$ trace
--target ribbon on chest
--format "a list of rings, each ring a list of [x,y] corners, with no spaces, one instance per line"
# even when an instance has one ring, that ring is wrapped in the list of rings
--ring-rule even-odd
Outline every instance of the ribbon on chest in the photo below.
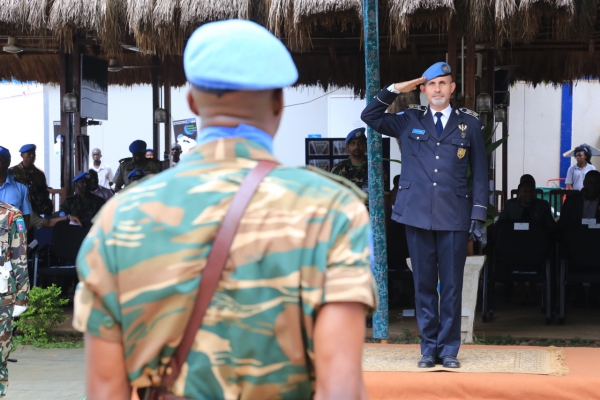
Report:
[[[463,138],[463,140],[466,136],[467,125],[463,124],[458,125],[458,127],[461,131],[461,138]],[[457,152],[457,156],[460,160],[461,159],[466,155],[466,148],[460,147]]]

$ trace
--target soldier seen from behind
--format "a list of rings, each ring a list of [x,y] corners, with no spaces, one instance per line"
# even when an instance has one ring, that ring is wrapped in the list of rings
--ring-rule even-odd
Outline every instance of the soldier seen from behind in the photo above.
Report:
[[[157,174],[162,171],[161,163],[155,159],[147,158],[146,143],[142,140],[135,140],[129,145],[129,150],[133,156],[119,160],[119,167],[116,173],[113,181],[115,185],[114,189],[115,193],[130,184],[128,176],[134,169],[143,169],[146,175]]]
[[[13,172],[9,168],[12,159],[10,152],[7,148],[0,146],[0,201],[7,203],[19,209],[25,220],[26,226],[29,226],[30,215],[32,211],[28,193],[28,187],[16,181]]]
[[[12,349],[13,318],[18,316],[26,310],[28,305],[29,283],[29,277],[27,265],[27,244],[25,223],[20,210],[9,204],[0,201],[0,296],[1,300],[0,311],[0,397],[7,395],[8,379],[7,359]]]
[[[298,76],[292,57],[283,44],[266,29],[250,21],[234,20],[203,24],[189,39],[184,53],[184,68],[190,87],[187,99],[191,110],[202,118],[197,145],[175,167],[148,178],[111,200],[103,209],[80,250],[77,265],[80,282],[76,292],[74,326],[85,333],[88,400],[129,398],[132,387],[141,388],[142,400],[151,387],[170,393],[164,398],[211,399],[367,399],[361,368],[362,350],[365,334],[364,317],[376,307],[374,280],[370,270],[369,219],[361,197],[365,195],[346,179],[341,186],[328,173],[278,165],[261,181],[242,216],[231,247],[213,249],[213,243],[223,219],[244,178],[261,162],[274,164],[273,139],[279,127],[284,109],[283,88],[295,83]],[[181,371],[166,368],[187,327],[200,283],[211,251],[227,253],[227,262],[189,353],[184,353]],[[161,384],[175,373],[174,385]]]

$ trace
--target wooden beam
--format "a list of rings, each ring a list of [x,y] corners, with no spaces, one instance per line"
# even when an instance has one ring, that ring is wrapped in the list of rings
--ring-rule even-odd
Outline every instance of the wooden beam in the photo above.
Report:
[[[465,57],[465,107],[474,110],[475,106],[475,77],[476,71],[475,48],[475,43],[472,37],[465,37],[466,52]]]
[[[452,69],[452,78],[455,83],[456,81],[458,67],[457,60],[457,44],[456,21],[456,16],[453,16],[451,20],[448,33],[447,48],[447,62]],[[421,47],[421,53],[424,51]]]
[[[164,150],[164,159],[167,164],[166,168],[169,168],[171,165],[170,161],[171,141],[171,129],[172,125],[171,116],[171,85],[170,68],[171,70],[170,56],[165,56],[163,61],[163,65],[164,89],[164,107],[167,113],[167,122],[165,123],[164,136],[165,149]]]
[[[159,106],[159,92],[160,88],[159,75],[159,68],[152,68],[152,112],[151,116],[153,125],[152,144],[152,148],[154,153],[154,157],[158,160],[160,155],[160,129],[159,124],[154,121],[154,112]],[[152,65],[156,67],[160,66],[160,61],[158,56],[152,56]]]

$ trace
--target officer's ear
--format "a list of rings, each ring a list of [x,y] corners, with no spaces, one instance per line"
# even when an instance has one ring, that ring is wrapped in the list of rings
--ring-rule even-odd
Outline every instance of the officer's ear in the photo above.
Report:
[[[192,94],[192,89],[190,89],[187,94],[187,99],[188,105],[190,109],[194,114],[199,115],[198,109],[195,101]]]
[[[279,116],[282,114],[284,106],[283,91],[282,89],[275,89],[274,91],[273,89],[272,102],[272,108],[274,116]]]
[[[453,81],[452,81],[450,86],[451,88],[451,93],[454,93],[456,87],[456,83]]]

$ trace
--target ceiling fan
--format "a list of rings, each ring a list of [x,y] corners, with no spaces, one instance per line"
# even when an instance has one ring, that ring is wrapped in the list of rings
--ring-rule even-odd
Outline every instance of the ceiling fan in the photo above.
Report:
[[[109,61],[108,67],[108,71],[111,72],[118,72],[124,69],[134,69],[153,68],[160,68],[157,66],[124,66],[119,64],[119,61],[115,58],[111,58]]]
[[[50,53],[54,53],[57,51],[53,49],[43,49],[39,48],[25,47],[17,46],[15,37],[9,35],[7,42],[8,43],[1,48],[5,52],[13,54],[17,54],[25,52],[35,52]]]

